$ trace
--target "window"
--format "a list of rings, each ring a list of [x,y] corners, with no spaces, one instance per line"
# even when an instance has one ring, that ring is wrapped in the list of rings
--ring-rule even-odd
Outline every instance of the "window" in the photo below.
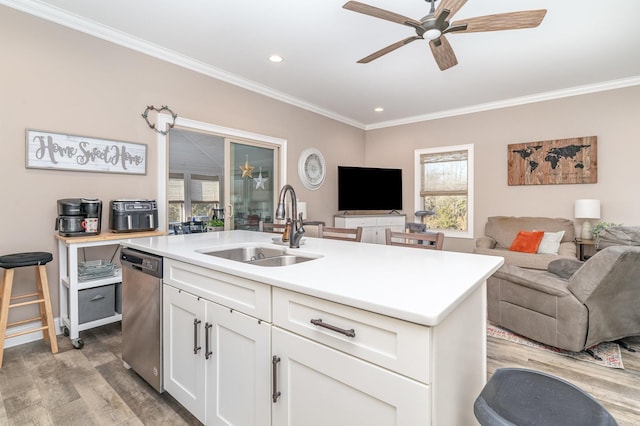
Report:
[[[200,175],[185,173],[170,173],[168,182],[169,220],[170,223],[187,221],[191,217],[195,216],[201,219],[212,217],[212,209],[218,208],[220,197],[219,176]]]
[[[473,145],[461,145],[445,147],[415,150],[416,172],[416,210],[429,210],[436,213],[431,216],[426,216],[422,219],[429,229],[440,230],[450,237],[473,238]]]
[[[185,222],[185,206],[184,175],[181,173],[169,173],[168,192],[169,211],[168,216],[169,222]]]
[[[190,195],[191,205],[191,211],[190,216],[207,217],[211,218],[213,209],[218,207],[220,197],[219,178],[216,176],[194,175],[191,175],[190,187],[191,187]]]

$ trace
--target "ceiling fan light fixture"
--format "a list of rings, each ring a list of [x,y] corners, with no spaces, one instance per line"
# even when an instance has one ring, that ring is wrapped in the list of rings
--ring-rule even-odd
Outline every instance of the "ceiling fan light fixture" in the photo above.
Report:
[[[374,108],[374,111],[377,112],[383,112],[384,110],[384,108],[382,107],[378,107]]]
[[[435,29],[430,29],[426,31],[425,31],[423,35],[423,38],[429,40],[434,40],[439,38],[442,34],[441,30]]]

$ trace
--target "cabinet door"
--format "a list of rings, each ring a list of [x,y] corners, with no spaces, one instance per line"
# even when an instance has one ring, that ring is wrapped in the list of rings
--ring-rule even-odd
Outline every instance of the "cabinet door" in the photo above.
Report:
[[[430,425],[431,400],[429,386],[412,380],[354,357],[277,328],[272,327],[272,352],[279,360],[276,370],[274,387],[280,394],[272,409],[273,425],[338,426],[366,425],[371,426],[395,425],[402,426]]]
[[[378,228],[369,226],[367,227],[363,227],[361,242],[370,243],[376,243],[380,244],[381,243],[378,238],[378,234],[377,229]],[[382,244],[386,243],[383,240]]]
[[[400,216],[379,217],[376,222],[377,228],[377,242],[380,244],[386,244],[386,229],[390,228],[392,232],[405,232],[405,216],[404,215]]]
[[[203,345],[202,341],[206,310],[205,301],[190,294],[167,285],[163,285],[163,320],[164,334],[163,351],[164,356],[163,369],[165,390],[169,393],[190,412],[201,421],[205,421],[205,383]]]
[[[271,326],[267,323],[214,303],[207,302],[207,320],[203,353],[206,359],[207,369],[207,396],[206,425],[229,425],[246,426],[270,425],[271,396],[270,391],[271,351],[270,340]]]

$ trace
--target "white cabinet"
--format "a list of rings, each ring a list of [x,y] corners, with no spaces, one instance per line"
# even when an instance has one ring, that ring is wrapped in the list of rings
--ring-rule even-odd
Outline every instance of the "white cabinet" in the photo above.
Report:
[[[278,400],[272,405],[273,425],[387,425],[412,426],[476,424],[472,404],[486,382],[486,343],[483,332],[485,326],[485,285],[476,290],[437,326],[427,327],[278,288],[273,289],[274,317],[272,331],[272,351],[277,360],[273,387]]]
[[[270,397],[271,359],[270,288],[262,284],[168,259],[165,263],[165,275],[163,288],[164,364],[164,387],[171,395],[201,421],[208,425],[270,425],[271,401]],[[262,320],[238,311],[236,306],[242,306],[245,311],[262,313],[267,317]],[[224,301],[232,307],[214,303],[211,299]],[[195,284],[201,285],[202,290],[196,289]]]
[[[206,312],[205,301],[193,295],[163,284],[163,364],[164,388],[190,412],[201,421],[205,421],[205,359],[202,353],[202,328]]]
[[[426,384],[422,384],[344,353],[274,327],[272,333],[273,351],[279,359],[276,369],[274,391],[281,392],[273,406],[273,425],[339,426],[365,425],[369,426],[408,425],[430,425],[430,389]]]
[[[207,302],[207,319],[204,332],[209,336],[209,358],[206,362],[206,425],[270,426],[271,401],[270,397],[271,341],[271,325],[217,304]],[[208,323],[210,329],[206,329]]]
[[[290,425],[427,425],[431,423],[430,350],[430,328],[409,323],[358,309],[274,287],[273,291],[274,325],[272,329],[272,351],[276,360],[273,390],[276,401],[273,406],[273,425]]]
[[[334,224],[336,227],[349,228],[363,227],[362,242],[386,244],[385,228],[390,228],[395,232],[403,232],[405,228],[406,215],[390,214],[385,215],[338,215],[334,216]]]

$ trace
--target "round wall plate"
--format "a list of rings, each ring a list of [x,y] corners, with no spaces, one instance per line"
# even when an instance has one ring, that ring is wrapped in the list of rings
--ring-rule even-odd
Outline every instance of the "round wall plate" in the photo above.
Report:
[[[302,152],[299,158],[298,167],[299,176],[303,184],[307,189],[314,190],[320,188],[324,181],[326,174],[326,165],[325,160],[321,152],[314,148],[309,148]]]

